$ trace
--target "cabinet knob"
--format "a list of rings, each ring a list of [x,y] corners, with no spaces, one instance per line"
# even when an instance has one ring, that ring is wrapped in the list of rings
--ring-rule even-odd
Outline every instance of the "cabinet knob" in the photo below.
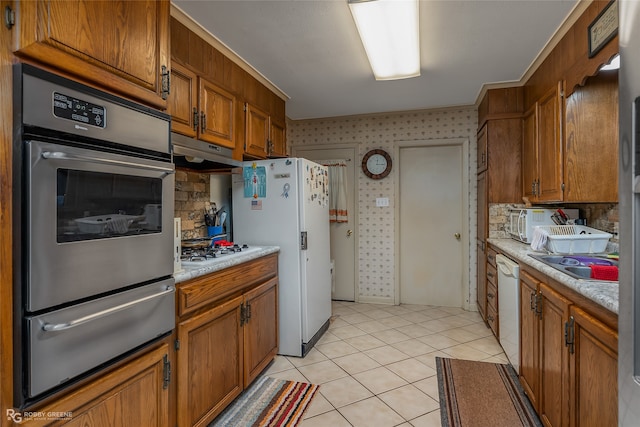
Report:
[[[459,233],[455,233],[454,236],[457,240],[460,240],[461,236],[461,234]]]
[[[353,230],[349,229],[348,231],[347,229],[346,235],[347,233],[347,237],[349,237],[353,234]]]

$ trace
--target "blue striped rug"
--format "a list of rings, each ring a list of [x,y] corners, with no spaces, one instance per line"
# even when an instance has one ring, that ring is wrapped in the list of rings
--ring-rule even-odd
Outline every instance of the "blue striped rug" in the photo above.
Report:
[[[302,419],[304,414],[319,386],[306,383],[276,379],[264,376],[258,379],[247,389],[208,426],[213,427],[295,427]]]

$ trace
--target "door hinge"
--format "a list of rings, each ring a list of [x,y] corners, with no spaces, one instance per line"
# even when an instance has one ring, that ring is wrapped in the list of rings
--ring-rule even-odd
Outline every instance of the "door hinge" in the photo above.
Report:
[[[161,68],[161,96],[163,100],[166,100],[168,96],[170,93],[170,72],[167,67],[168,66],[162,65]]]
[[[194,106],[193,108],[193,130],[196,131],[198,130],[199,124],[199,115],[197,110]]]
[[[177,338],[174,342],[174,347],[176,351],[180,349],[180,342]]]
[[[242,327],[246,322],[246,308],[243,302],[240,307],[240,326]]]
[[[574,353],[575,335],[575,320],[573,316],[570,316],[568,322],[565,322],[565,346],[569,348],[570,355]]]
[[[166,353],[163,357],[163,389],[167,389],[170,382],[171,374],[171,368],[169,359],[167,354]]]
[[[5,25],[8,29],[12,29],[12,28],[15,24],[15,12],[10,6],[6,6],[5,9],[5,15],[4,13],[5,21]]]
[[[206,124],[206,114],[203,112],[201,112],[200,117],[200,122],[201,132],[204,133],[206,129],[207,125]]]
[[[307,250],[308,246],[307,232],[305,231],[306,232],[301,232],[301,239],[300,243],[301,247],[301,250]]]
[[[249,319],[251,319],[252,315],[252,308],[250,304],[247,304],[245,310],[245,317],[246,315],[245,323],[248,323]]]

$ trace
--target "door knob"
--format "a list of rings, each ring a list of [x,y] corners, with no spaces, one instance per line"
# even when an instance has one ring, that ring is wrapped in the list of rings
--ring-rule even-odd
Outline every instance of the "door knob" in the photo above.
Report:
[[[457,240],[460,240],[461,235],[459,234],[461,233],[455,233],[454,236]]]
[[[347,237],[349,237],[353,234],[353,230],[347,230]]]

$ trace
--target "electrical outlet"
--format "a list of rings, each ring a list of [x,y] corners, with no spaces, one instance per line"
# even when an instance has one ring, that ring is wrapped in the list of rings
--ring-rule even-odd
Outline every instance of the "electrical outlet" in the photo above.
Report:
[[[383,198],[376,198],[376,206],[379,207],[388,207],[389,205],[389,198],[385,197]]]

